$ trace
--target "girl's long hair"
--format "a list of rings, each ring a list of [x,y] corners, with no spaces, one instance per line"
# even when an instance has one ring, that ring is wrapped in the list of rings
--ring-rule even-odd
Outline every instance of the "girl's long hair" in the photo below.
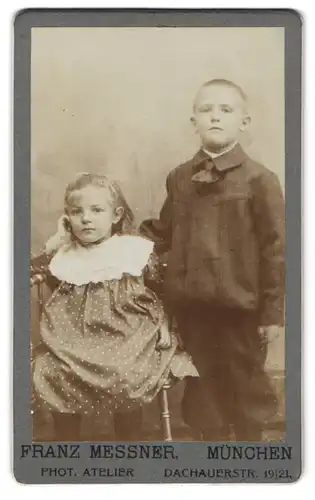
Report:
[[[69,198],[72,192],[83,188],[90,185],[100,187],[106,189],[109,195],[110,201],[114,210],[120,207],[123,207],[123,213],[121,218],[117,224],[113,224],[112,233],[121,235],[126,234],[131,234],[135,232],[134,215],[124,196],[120,187],[117,182],[103,175],[88,173],[81,173],[71,182],[66,187],[64,199],[65,212],[66,212]]]

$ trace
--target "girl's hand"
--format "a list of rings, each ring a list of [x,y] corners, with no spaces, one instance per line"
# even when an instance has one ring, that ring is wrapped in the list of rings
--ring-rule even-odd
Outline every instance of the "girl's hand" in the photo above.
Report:
[[[69,219],[67,215],[63,215],[58,219],[57,232],[53,236],[49,238],[45,245],[45,252],[48,253],[56,251],[64,244],[70,243],[71,239],[71,235],[69,231]]]
[[[171,347],[172,343],[170,331],[168,327],[167,321],[163,321],[159,331],[159,339],[157,343],[157,348],[162,349],[167,349]]]

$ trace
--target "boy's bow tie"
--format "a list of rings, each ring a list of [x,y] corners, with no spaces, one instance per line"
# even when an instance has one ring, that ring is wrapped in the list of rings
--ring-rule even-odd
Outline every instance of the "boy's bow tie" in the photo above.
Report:
[[[214,162],[209,158],[209,159],[204,161],[202,167],[202,169],[200,170],[192,176],[192,181],[194,182],[207,183],[213,183],[219,180],[220,176],[218,174],[217,170],[216,170]]]

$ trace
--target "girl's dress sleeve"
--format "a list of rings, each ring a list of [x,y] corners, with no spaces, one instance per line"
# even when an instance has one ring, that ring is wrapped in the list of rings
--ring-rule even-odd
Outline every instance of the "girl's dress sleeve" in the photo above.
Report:
[[[159,255],[154,251],[150,256],[147,266],[146,266],[144,275],[145,285],[156,293],[156,294],[164,304],[164,310],[166,315],[168,319],[169,328],[177,338],[179,348],[184,349],[183,342],[178,329],[178,326],[173,315],[169,309],[164,301],[164,277],[167,265],[167,260],[165,254]]]
[[[54,254],[43,253],[31,259],[31,265],[30,274],[31,286],[35,285],[39,285],[45,282],[51,291],[59,284],[59,280],[52,275],[49,270],[49,264]]]
[[[49,261],[49,256],[43,253],[31,259],[31,267],[30,274],[31,280],[34,280],[38,275],[38,279],[41,275],[45,280],[48,269]]]
[[[44,295],[50,295],[57,286],[59,282],[54,276],[52,276],[49,270],[49,265],[52,255],[43,253],[31,259],[30,268],[30,285],[33,289],[31,295],[35,301],[33,304],[31,311],[31,322],[32,328],[30,340],[30,354],[31,370],[33,371],[34,364],[37,354],[41,350],[42,344],[39,331],[39,322],[41,314],[41,311],[44,300]],[[45,287],[45,294],[43,289]]]
[[[158,256],[154,251],[150,256],[147,264],[144,271],[144,281],[146,286],[155,292],[158,297],[163,300],[164,277],[164,273],[166,268],[166,264],[163,260],[163,258]]]

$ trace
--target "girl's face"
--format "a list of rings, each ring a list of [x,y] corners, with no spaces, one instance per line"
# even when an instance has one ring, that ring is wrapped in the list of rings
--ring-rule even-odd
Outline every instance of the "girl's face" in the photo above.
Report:
[[[73,235],[83,244],[87,245],[92,244],[110,237],[112,230],[112,225],[118,222],[122,215],[121,210],[114,210],[110,202],[109,195],[104,188],[90,185],[70,193],[68,201],[67,212]]]

